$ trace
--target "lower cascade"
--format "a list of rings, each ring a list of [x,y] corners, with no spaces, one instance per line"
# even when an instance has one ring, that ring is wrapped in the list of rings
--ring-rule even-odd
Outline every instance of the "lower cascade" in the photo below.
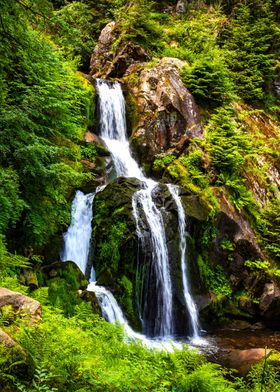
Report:
[[[83,273],[85,273],[87,265],[89,252],[89,245],[91,234],[92,208],[92,202],[95,194],[91,193],[86,195],[81,191],[77,191],[72,204],[71,215],[71,223],[67,231],[64,235],[64,249],[60,259],[63,261],[71,260],[75,262]]]
[[[140,247],[145,248],[148,241],[151,252],[151,266],[155,280],[156,294],[153,300],[156,305],[153,323],[149,319],[145,310],[149,308],[149,297],[145,295],[140,316],[144,333],[152,337],[158,337],[162,339],[170,338],[175,333],[173,323],[173,295],[168,248],[163,216],[164,208],[156,205],[153,196],[158,184],[154,181],[145,177],[142,171],[130,153],[128,141],[126,134],[125,105],[120,83],[97,80],[96,85],[99,96],[100,130],[100,135],[110,152],[114,165],[116,176],[135,177],[141,181],[141,188],[135,192],[132,198],[132,209]],[[72,220],[67,232],[64,236],[65,246],[61,261],[71,260],[75,262],[85,274],[87,267],[91,234],[92,208],[92,204],[95,194],[84,195],[81,191],[77,191],[72,208]],[[186,261],[186,218],[177,187],[173,185],[167,186],[177,208],[178,215],[180,258],[183,292],[186,308],[189,315],[191,327],[191,339],[199,340],[199,328],[197,308],[190,292]],[[119,322],[124,328],[128,337],[141,339],[148,346],[161,344],[133,331],[129,325],[114,297],[107,289],[98,285],[92,280],[87,289],[95,292],[104,318],[111,322]]]
[[[187,262],[186,257],[186,234],[187,236],[186,227],[186,218],[184,210],[179,194],[179,189],[176,185],[168,184],[168,188],[176,204],[178,212],[178,217],[180,240],[181,268],[182,275],[183,291],[185,301],[190,317],[193,335],[194,340],[199,338],[199,329],[198,316],[196,306],[193,300],[189,289],[188,274],[186,262]]]

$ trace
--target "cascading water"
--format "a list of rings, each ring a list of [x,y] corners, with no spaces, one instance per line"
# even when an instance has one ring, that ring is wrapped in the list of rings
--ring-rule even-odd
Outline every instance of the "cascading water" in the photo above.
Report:
[[[190,293],[188,279],[187,263],[186,250],[186,234],[187,236],[186,227],[186,218],[185,213],[179,193],[179,189],[176,185],[168,184],[168,188],[176,204],[178,213],[179,232],[180,238],[181,269],[183,286],[183,290],[186,307],[189,313],[192,329],[193,335],[193,339],[197,340],[199,337],[199,330],[198,315],[196,306],[194,302]]]
[[[92,209],[92,204],[95,194],[95,193],[84,195],[81,191],[77,191],[72,204],[72,218],[70,226],[64,236],[64,251],[62,257],[62,261],[72,260],[77,264],[83,273],[86,272],[90,243],[91,231]],[[87,290],[95,293],[102,311],[102,314],[105,319],[110,322],[117,322],[123,327],[126,334],[126,339],[140,340],[146,347],[153,349],[159,349],[172,352],[174,348],[181,349],[182,347],[180,343],[155,341],[147,339],[144,335],[134,332],[125,318],[122,311],[111,292],[104,287],[96,285],[92,280],[88,286]],[[97,188],[96,192],[102,190],[102,188]]]
[[[125,102],[120,84],[116,82],[110,83],[97,78],[96,85],[99,96],[99,100],[100,136],[105,143],[109,151],[110,151],[115,168],[117,177],[121,176],[128,177],[134,177],[140,179],[144,179],[142,171],[131,155],[126,131]]]
[[[153,336],[169,337],[173,334],[172,311],[172,289],[167,244],[162,213],[153,200],[153,194],[158,185],[155,181],[146,178],[131,154],[126,134],[125,105],[121,88],[118,83],[109,83],[98,79],[96,85],[99,96],[100,126],[100,134],[112,156],[117,176],[135,177],[142,181],[143,188],[134,193],[132,202],[133,212],[136,223],[138,237],[144,248],[148,239],[151,250],[152,260],[156,281],[156,314],[154,314],[155,322]],[[91,234],[92,204],[95,194],[84,195],[81,191],[77,191],[72,207],[72,220],[68,230],[64,235],[65,245],[62,260],[73,260],[85,274],[87,266]],[[96,285],[93,276],[87,290],[95,292],[102,310],[104,318],[111,322],[119,322],[124,328],[128,337],[141,340],[147,346],[153,348],[162,348],[168,351],[172,351],[174,347],[181,348],[181,344],[151,340],[140,334],[133,331],[129,326],[121,310],[112,294],[103,287]],[[169,189],[176,203],[178,210],[183,287],[186,305],[190,313],[194,339],[198,336],[198,324],[196,308],[188,290],[187,274],[185,261],[186,247],[186,234],[184,210],[176,187],[169,185]],[[143,317],[144,327],[145,331],[145,317]],[[147,236],[147,226],[150,230]],[[97,189],[96,192],[103,190]]]
[[[95,193],[91,193],[86,195],[81,191],[77,191],[72,204],[71,215],[71,223],[67,231],[64,235],[64,250],[61,256],[62,261],[72,260],[77,264],[82,272],[85,273],[87,265],[89,252],[89,245],[91,234],[92,208],[92,204]]]
[[[171,336],[173,331],[172,322],[172,289],[169,264],[168,252],[166,244],[165,232],[163,219],[160,211],[155,204],[152,197],[154,189],[157,187],[157,183],[151,180],[146,178],[131,154],[126,133],[125,103],[121,88],[118,83],[109,83],[102,80],[98,79],[96,85],[99,96],[100,130],[100,136],[103,140],[111,154],[114,163],[117,176],[131,177],[135,177],[141,180],[144,188],[136,192],[133,197],[133,211],[137,226],[137,232],[140,239],[143,239],[141,229],[143,226],[143,222],[141,218],[140,211],[144,212],[146,221],[150,229],[150,240],[152,251],[152,262],[155,268],[157,284],[157,306],[155,317],[156,320],[153,332],[153,336]]]
[[[148,240],[151,244],[152,254],[152,264],[155,268],[157,305],[156,314],[155,313],[154,335],[163,336],[171,336],[173,332],[172,311],[172,290],[169,266],[168,252],[166,244],[167,243],[165,233],[163,218],[160,211],[155,205],[152,199],[152,192],[156,185],[153,181],[147,180],[145,183],[146,187],[136,192],[133,196],[132,204],[134,217],[136,222],[137,230],[137,234],[144,248],[146,244],[146,239],[142,234],[145,226],[140,213],[141,209],[144,211],[145,217],[150,229],[150,236]],[[142,318],[145,331],[145,314]]]

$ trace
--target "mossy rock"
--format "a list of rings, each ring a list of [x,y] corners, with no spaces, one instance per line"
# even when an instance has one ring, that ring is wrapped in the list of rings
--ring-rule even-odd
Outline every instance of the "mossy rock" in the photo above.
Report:
[[[0,380],[0,391],[14,391],[14,385],[8,382],[13,377],[19,378],[23,380],[30,380],[34,374],[35,366],[34,362],[31,356],[24,350],[22,346],[17,343],[14,339],[0,328],[0,361],[1,365]],[[10,378],[5,377],[5,375],[9,375]],[[13,387],[11,390],[10,387]]]
[[[187,196],[183,196],[181,197],[184,207],[187,216],[190,217],[197,219],[199,221],[206,221],[208,217],[211,210],[210,209],[204,202],[200,197],[199,195],[189,195]]]
[[[56,262],[46,266],[42,266],[42,271],[44,275],[47,282],[54,278],[58,278],[65,279],[73,289],[79,289],[83,290],[87,288],[88,284],[88,280],[87,280],[82,272],[76,264],[72,261],[67,261],[63,262]]]
[[[97,193],[93,203],[93,220],[92,243],[89,257],[93,262],[96,273],[97,282],[102,285],[108,287],[112,291],[133,327],[139,329],[140,323],[137,311],[136,297],[134,288],[128,291],[126,285],[122,282],[132,282],[132,287],[135,281],[138,245],[135,224],[132,211],[132,199],[133,195],[141,185],[141,181],[133,178],[125,178],[119,177],[111,183],[101,192]]]

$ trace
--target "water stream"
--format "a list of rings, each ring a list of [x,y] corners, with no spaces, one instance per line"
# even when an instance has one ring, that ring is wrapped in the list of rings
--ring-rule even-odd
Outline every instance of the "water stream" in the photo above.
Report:
[[[135,177],[142,181],[142,188],[134,194],[132,203],[133,207],[133,212],[137,227],[137,233],[140,240],[143,240],[142,232],[143,222],[140,214],[143,210],[145,217],[145,221],[148,225],[150,230],[150,240],[152,252],[152,263],[155,267],[156,274],[157,300],[155,319],[156,321],[152,335],[165,337],[172,336],[173,331],[172,314],[172,289],[168,253],[166,242],[164,223],[160,209],[156,205],[153,200],[153,192],[158,185],[155,181],[146,178],[137,163],[132,157],[126,132],[125,102],[120,84],[115,82],[113,83],[98,79],[96,85],[99,96],[100,132],[100,136],[103,140],[111,154],[114,164],[117,176],[131,177]],[[145,325],[145,317],[143,321]]]
[[[189,312],[193,335],[193,339],[196,340],[199,338],[199,331],[198,314],[196,306],[194,301],[190,293],[188,278],[187,261],[187,255],[186,251],[187,245],[186,240],[187,236],[186,225],[186,217],[185,213],[179,193],[179,187],[172,184],[168,184],[168,188],[176,204],[178,213],[179,232],[180,238],[181,269],[182,276],[183,290],[184,297],[186,306]]]
[[[94,271],[88,290],[94,291],[101,307],[104,318],[111,322],[118,322],[123,326],[128,337],[140,340],[149,347],[161,347],[164,343],[164,349],[171,351],[177,344],[178,348],[180,343],[168,342],[173,333],[172,285],[170,271],[168,250],[163,218],[163,210],[156,205],[153,199],[153,195],[158,185],[155,181],[146,178],[141,169],[133,158],[130,151],[126,132],[125,103],[120,84],[115,82],[111,83],[99,79],[95,82],[99,97],[100,135],[110,152],[114,165],[116,176],[137,177],[142,183],[142,187],[133,196],[132,202],[133,212],[140,244],[145,248],[147,240],[151,249],[152,261],[156,279],[156,309],[154,329],[152,335],[163,338],[165,342],[149,339],[144,335],[134,332],[130,327],[114,297],[106,288],[97,285],[94,281]],[[84,195],[81,191],[77,191],[72,207],[72,220],[67,232],[64,236],[65,245],[61,261],[73,260],[85,274],[87,266],[91,234],[92,204],[95,194]],[[184,293],[187,308],[190,314],[192,329],[192,337],[196,340],[199,336],[197,310],[188,288],[186,260],[186,228],[184,211],[176,186],[168,185],[169,190],[177,206],[180,238],[181,264]],[[143,328],[145,332],[145,317],[143,317]],[[148,239],[147,234],[147,226],[149,228]]]
[[[63,261],[71,260],[77,264],[81,271],[85,273],[87,265],[89,252],[89,245],[91,236],[92,204],[95,193],[85,194],[81,191],[77,191],[72,203],[71,214],[71,223],[67,231],[64,235],[64,249],[60,259]]]

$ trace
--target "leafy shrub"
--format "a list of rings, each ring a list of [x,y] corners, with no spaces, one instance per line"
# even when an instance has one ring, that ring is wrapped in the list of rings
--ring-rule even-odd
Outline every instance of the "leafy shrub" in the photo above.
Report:
[[[42,324],[31,327],[26,327],[18,332],[17,339],[32,356],[38,369],[44,373],[41,379],[41,384],[49,388],[58,388],[60,392],[92,391],[106,391],[110,392],[127,391],[157,391],[161,392],[186,390],[197,391],[196,385],[206,388],[205,382],[209,381],[209,391],[219,390],[230,391],[230,383],[223,378],[223,374],[216,365],[206,363],[202,355],[186,346],[181,350],[176,350],[172,353],[155,350],[149,350],[139,342],[123,343],[123,333],[119,326],[110,324],[88,311],[81,310],[82,304],[77,307],[76,315],[67,319],[56,310],[44,307]],[[24,383],[28,392],[33,392],[34,384]]]
[[[156,158],[153,163],[153,169],[156,171],[160,171],[164,169],[173,162],[176,158],[176,156],[169,154],[164,154],[163,156],[159,155],[156,156]]]
[[[270,269],[270,264],[268,261],[256,260],[247,260],[244,262],[244,266],[247,267],[253,271],[263,270],[264,271],[268,271],[269,267]]]
[[[197,261],[198,266],[199,268],[200,276],[202,280],[208,289],[212,292],[217,295],[221,294],[229,296],[232,292],[230,285],[226,278],[222,267],[219,265],[213,268],[211,268],[209,264],[199,255]]]
[[[48,38],[33,29],[29,21],[35,18],[38,2],[34,3],[34,13],[30,14],[21,2],[4,0],[1,4],[1,33],[0,52],[4,54],[0,69],[2,88],[0,93],[2,105],[0,120],[0,143],[1,147],[0,170],[0,182],[6,182],[1,187],[0,195],[1,209],[0,230],[5,230],[18,222],[22,218],[17,232],[22,248],[26,245],[41,246],[47,242],[50,236],[56,232],[59,226],[68,224],[70,217],[69,191],[90,177],[82,173],[82,167],[78,162],[80,158],[80,149],[78,142],[87,125],[90,100],[93,95],[93,89],[88,85],[83,84],[80,76],[76,74],[72,64],[65,62]]]
[[[87,70],[89,65],[90,59],[95,43],[95,23],[94,12],[88,5],[78,1],[74,1],[53,12],[53,16],[48,21],[48,30],[52,33],[52,38],[60,47],[67,59],[72,60],[76,60],[81,65],[82,69]]]
[[[274,16],[271,11],[269,0],[260,6],[255,7],[254,2],[250,3],[239,3],[235,10],[235,17],[230,24],[228,24],[222,37],[224,43],[224,47],[229,50],[228,61],[228,65],[232,72],[232,77],[235,83],[238,94],[248,102],[256,104],[266,100],[267,93],[274,76],[274,71],[279,53],[279,45],[275,44],[279,39],[279,30],[274,20]]]
[[[206,57],[197,60],[190,66],[184,66],[181,70],[181,76],[185,85],[194,96],[197,102],[202,105],[206,105],[212,107],[216,107],[231,101],[233,97],[234,91],[232,81],[231,83],[229,72],[225,63],[222,58],[221,53],[219,53],[219,57],[215,58]]]

